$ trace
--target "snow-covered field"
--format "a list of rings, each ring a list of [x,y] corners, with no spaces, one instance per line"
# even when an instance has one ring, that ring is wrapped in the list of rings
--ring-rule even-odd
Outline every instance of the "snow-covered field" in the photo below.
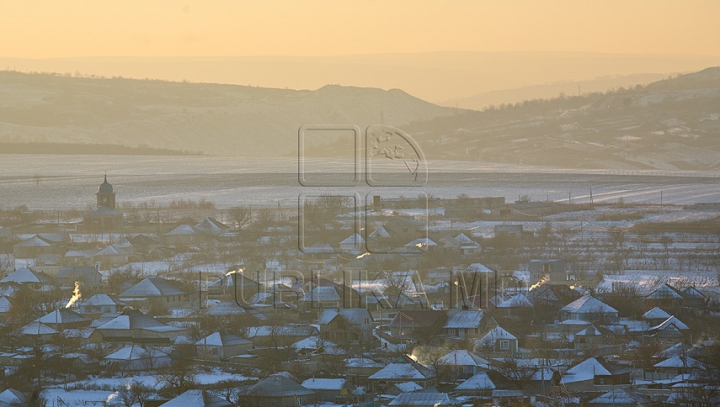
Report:
[[[164,203],[182,199],[211,200],[221,207],[240,205],[269,206],[296,206],[299,194],[334,192],[357,193],[362,197],[380,193],[383,197],[416,196],[421,192],[437,197],[451,198],[463,193],[473,197],[502,196],[511,201],[528,194],[533,200],[568,201],[568,194],[573,203],[590,202],[590,189],[595,202],[616,202],[659,203],[662,190],[664,203],[684,204],[720,201],[720,172],[583,170],[470,162],[437,161],[429,163],[429,183],[421,187],[381,188],[342,186],[338,188],[318,187],[303,187],[297,182],[297,158],[164,157],[121,156],[3,155],[0,164],[0,207],[8,208],[23,205],[36,209],[84,208],[94,203],[94,195],[105,171],[116,189],[118,202],[133,202],[154,201]],[[325,173],[331,173],[344,165],[330,161],[313,167]],[[39,185],[34,177],[40,175]]]
[[[705,272],[698,271],[694,272],[679,272],[671,270],[664,271],[648,270],[629,270],[621,275],[605,275],[603,281],[598,285],[598,290],[604,289],[609,290],[613,283],[627,283],[637,285],[641,290],[643,294],[648,294],[661,285],[667,283],[673,286],[694,286],[700,288],[714,287],[718,285],[718,272],[709,271]]]

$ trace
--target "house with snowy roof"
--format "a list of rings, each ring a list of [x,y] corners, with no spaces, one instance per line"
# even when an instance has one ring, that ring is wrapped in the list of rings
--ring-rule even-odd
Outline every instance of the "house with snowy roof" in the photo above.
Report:
[[[684,305],[684,298],[681,292],[666,283],[657,288],[645,297],[645,305],[648,310],[655,307],[659,307],[666,310],[675,310]]]
[[[510,355],[518,350],[518,338],[506,330],[499,326],[498,326],[487,332],[481,339],[475,341],[474,349],[476,353],[485,354]]]
[[[375,392],[383,392],[392,386],[398,383],[410,382],[414,382],[425,388],[431,387],[437,385],[437,376],[432,370],[423,366],[415,362],[409,361],[405,363],[391,363],[381,369],[368,377],[368,383]]]
[[[38,234],[13,245],[13,254],[15,259],[26,259],[34,264],[34,259],[36,259],[42,255],[47,254],[57,255],[65,253],[65,243],[68,241],[62,240],[58,241],[45,234]]]
[[[392,336],[398,338],[418,339],[419,333],[439,330],[441,333],[447,320],[447,314],[443,311],[439,311],[426,309],[424,310],[399,310],[388,325]]]
[[[694,370],[701,368],[701,363],[697,360],[685,354],[671,356],[653,365],[654,372],[657,374],[661,374],[666,375],[663,377],[673,377],[681,374],[690,373]]]
[[[251,341],[235,335],[219,332],[215,332],[199,340],[194,344],[195,346],[198,358],[205,360],[210,359],[226,359],[230,357],[242,354],[246,354],[252,347]]]
[[[497,324],[493,317],[487,315],[484,311],[478,310],[459,310],[455,309],[448,312],[448,316],[447,321],[444,326],[445,334],[449,336],[461,339],[468,338],[479,338],[490,329],[494,328]]]
[[[364,252],[365,246],[365,240],[360,234],[356,233],[339,242],[339,246],[341,251],[356,253],[362,251]]]
[[[426,407],[449,406],[458,406],[461,404],[452,398],[447,393],[431,392],[413,392],[409,393],[401,393],[388,404],[388,406],[399,407]]]
[[[160,405],[163,407],[185,407],[189,406],[198,407],[232,407],[234,404],[214,394],[208,390],[196,389],[191,389]]]
[[[579,350],[596,349],[614,344],[614,336],[613,332],[605,328],[591,325],[573,335],[574,349]]]
[[[102,285],[102,276],[95,267],[87,266],[65,266],[60,268],[54,277],[56,282],[59,287],[74,287],[75,282],[79,282],[82,287],[93,288],[98,287]]]
[[[642,407],[655,405],[647,394],[643,394],[629,388],[615,388],[587,402],[587,407],[604,407],[608,406],[623,407]]]
[[[37,319],[36,322],[39,322],[57,330],[82,328],[90,325],[92,321],[68,308],[59,308]]]
[[[675,316],[671,316],[659,324],[658,324],[649,328],[646,334],[653,337],[658,341],[664,344],[681,342],[689,339],[690,333],[689,327]]]
[[[127,264],[130,260],[130,256],[131,252],[125,247],[116,244],[114,245],[110,245],[95,253],[92,257],[93,264],[97,265],[100,270],[107,270]]]
[[[671,317],[671,314],[659,307],[654,307],[643,314],[641,318],[645,321],[651,326],[654,326],[659,324]]]
[[[565,386],[570,391],[578,391],[594,389],[598,385],[623,385],[630,384],[630,373],[629,369],[614,364],[601,357],[594,357],[585,360],[572,367],[562,374],[560,384]]]
[[[17,390],[9,388],[0,393],[0,406],[6,407],[25,405],[27,402],[27,395]]]
[[[609,322],[618,318],[618,311],[612,307],[595,298],[590,295],[586,295],[561,308],[561,316],[562,320],[579,320],[595,322]]]
[[[372,335],[372,329],[374,320],[367,308],[340,308],[338,309],[324,309],[319,317],[320,335],[325,338],[337,341],[346,342],[366,341],[370,339]]]
[[[228,226],[211,217],[209,217],[204,219],[193,227],[200,230],[210,235],[220,236],[231,231],[231,228]]]
[[[43,272],[35,271],[28,268],[19,268],[5,277],[0,282],[0,287],[8,287],[14,285],[27,287],[33,290],[44,290],[51,282],[51,278]]]
[[[535,283],[542,280],[547,276],[551,282],[561,282],[567,280],[567,262],[563,259],[534,259],[529,261],[528,269],[530,276],[530,282]]]
[[[163,235],[163,237],[167,245],[182,246],[195,245],[207,241],[209,235],[203,230],[191,225],[184,224],[176,227]]]
[[[100,335],[97,339],[108,342],[151,343],[164,343],[168,344],[173,343],[178,336],[187,335],[187,329],[168,325],[145,315],[140,311],[133,309],[125,309],[122,314],[113,317],[102,324],[97,327],[93,336]]]
[[[345,378],[315,378],[313,377],[302,382],[301,386],[312,391],[316,394],[317,400],[321,402],[334,402],[338,397],[351,395],[352,385]]]
[[[99,293],[100,294],[95,294],[87,299],[79,301],[77,308],[77,312],[81,314],[92,314],[115,313],[120,312],[125,307],[124,303],[116,299],[114,299],[107,294]]]
[[[498,318],[514,320],[529,318],[534,314],[534,306],[523,293],[519,293],[495,305],[496,314]]]
[[[482,371],[490,369],[490,362],[466,350],[454,350],[440,357],[436,363],[440,371],[456,379],[467,379]]]
[[[317,397],[314,391],[306,388],[301,385],[293,379],[281,374],[274,374],[266,378],[251,386],[241,387],[238,391],[238,401],[239,405],[271,407],[283,407],[301,405],[308,405],[317,401]]]
[[[59,336],[60,332],[40,322],[35,321],[20,328],[18,332],[22,339],[30,341],[26,343],[46,343],[51,341],[55,337]]]
[[[152,370],[169,366],[171,363],[170,356],[158,348],[134,344],[125,346],[114,352],[106,356],[100,363],[106,370],[114,372],[122,372]]]
[[[7,315],[12,305],[8,297],[2,296],[0,296],[0,322],[4,321],[7,319]]]
[[[699,291],[696,287],[692,286],[688,287],[681,291],[681,295],[683,296],[684,300],[684,307],[696,309],[704,309],[706,304],[707,300],[704,294]]]
[[[167,280],[163,278],[154,276],[146,278],[119,295],[119,299],[123,302],[138,307],[149,307],[153,300],[162,302],[168,309],[188,302],[189,298],[185,292],[179,289]]]
[[[467,396],[472,396],[491,397],[495,391],[499,391],[503,390],[510,391],[518,389],[517,385],[499,372],[494,370],[487,370],[476,374],[455,387],[455,391],[458,395]]]
[[[267,346],[271,347],[288,346],[300,340],[305,339],[311,336],[315,336],[319,334],[319,330],[316,326],[303,324],[290,324],[281,326],[268,326],[268,325],[245,328],[245,337],[253,342],[254,346]]]

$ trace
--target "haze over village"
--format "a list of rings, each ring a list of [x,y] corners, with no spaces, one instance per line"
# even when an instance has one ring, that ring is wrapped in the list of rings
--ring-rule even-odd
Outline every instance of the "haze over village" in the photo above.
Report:
[[[62,4],[43,0],[34,6],[13,1],[0,5],[0,48],[0,406],[64,407],[245,406],[293,407],[440,406],[484,407],[719,406],[720,402],[720,66],[718,4],[706,1],[637,3],[609,2],[495,2],[379,1],[155,2],[98,3],[74,0]]]

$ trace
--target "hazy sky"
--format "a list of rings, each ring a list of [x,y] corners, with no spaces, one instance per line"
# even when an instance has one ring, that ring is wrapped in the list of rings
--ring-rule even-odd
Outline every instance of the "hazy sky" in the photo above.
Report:
[[[0,56],[34,58],[83,56],[219,56],[274,55],[316,56],[379,53],[440,51],[578,51],[613,53],[697,54],[720,55],[720,1],[714,0],[573,0],[563,1],[543,0],[484,1],[476,0],[439,1],[421,0],[307,0],[303,1],[277,0],[148,1],[46,0],[27,1],[3,0],[0,6]]]

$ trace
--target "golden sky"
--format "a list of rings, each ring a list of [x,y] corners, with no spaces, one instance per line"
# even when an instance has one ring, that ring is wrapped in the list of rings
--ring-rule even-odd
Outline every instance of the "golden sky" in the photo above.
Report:
[[[105,1],[91,0],[3,0],[0,4],[0,57],[44,58],[86,56],[236,56],[259,55],[322,56],[358,54],[442,51],[577,51],[611,53],[686,54],[720,55],[720,0],[544,0],[503,0],[491,1],[471,0],[443,1],[421,0],[247,0],[162,1],[142,0]]]

